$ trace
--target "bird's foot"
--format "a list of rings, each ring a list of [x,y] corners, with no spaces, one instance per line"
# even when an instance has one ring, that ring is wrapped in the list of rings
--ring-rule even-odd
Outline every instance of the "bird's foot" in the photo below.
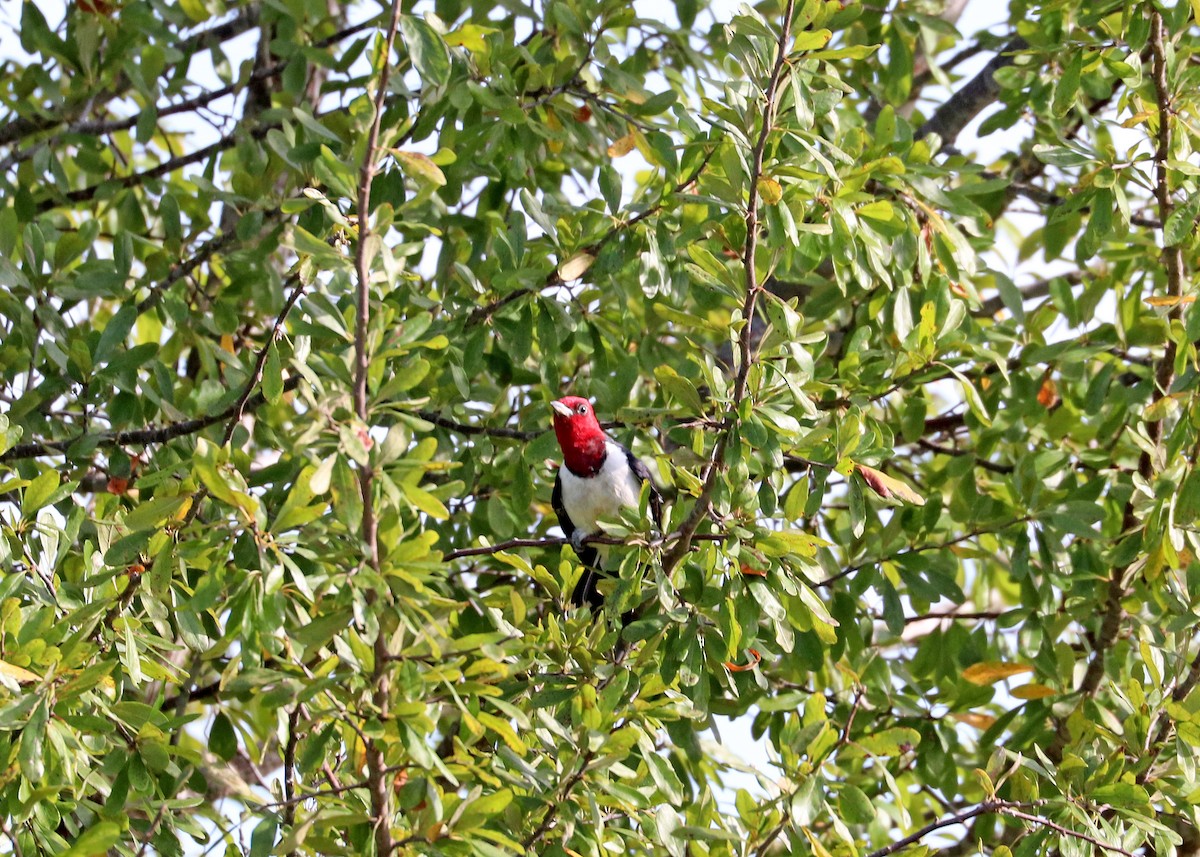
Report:
[[[571,544],[577,556],[582,552],[584,545],[584,541],[590,534],[584,532],[580,529],[575,529],[571,534],[569,538]]]

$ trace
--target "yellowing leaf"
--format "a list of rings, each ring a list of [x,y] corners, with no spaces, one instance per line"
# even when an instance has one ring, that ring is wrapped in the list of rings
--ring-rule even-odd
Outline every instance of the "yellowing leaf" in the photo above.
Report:
[[[862,737],[856,743],[868,753],[875,756],[896,756],[914,749],[920,743],[920,735],[916,730],[905,727],[892,727],[873,734]]]
[[[964,712],[962,713],[952,713],[951,716],[957,721],[974,727],[982,731],[992,726],[995,722],[996,718],[990,715],[976,712]]]
[[[564,283],[579,279],[591,266],[595,262],[595,257],[586,251],[580,251],[569,258],[559,266],[558,273],[560,278]]]
[[[610,158],[620,158],[630,153],[636,147],[636,136],[635,132],[630,132],[608,146],[607,153]]]
[[[806,827],[800,828],[808,840],[815,856],[816,857],[832,857],[832,853],[824,847],[817,835],[813,833],[810,829]]]
[[[856,469],[867,484],[874,492],[885,499],[893,498],[922,507],[926,502],[922,496],[906,484],[875,469],[861,464],[855,464]]]
[[[782,195],[782,188],[778,181],[766,176],[763,176],[758,179],[757,186],[759,194],[764,202],[769,205],[774,205],[780,202]]]
[[[445,175],[429,156],[420,153],[394,150],[393,154],[402,167],[405,173],[411,178],[425,181],[440,187],[446,184]]]
[[[1031,683],[1014,688],[1011,692],[1011,695],[1019,699],[1031,700],[1044,698],[1056,695],[1056,691],[1044,685],[1037,683]]]
[[[809,51],[822,48],[830,41],[832,34],[830,30],[822,28],[815,30],[807,30],[796,34],[791,47],[794,52]]]
[[[402,488],[407,498],[417,509],[438,520],[443,520],[449,517],[449,512],[439,499],[427,491],[414,485],[403,484]]]
[[[883,200],[877,200],[863,206],[857,210],[857,216],[875,221],[886,222],[891,221],[894,217],[894,210],[890,202]]]
[[[1144,299],[1149,306],[1158,307],[1169,307],[1194,303],[1196,300],[1196,295],[1185,295],[1181,296],[1155,296]]]
[[[750,648],[748,651],[750,658],[748,663],[740,665],[730,661],[724,662],[724,666],[731,672],[741,672],[751,670],[761,662],[762,658],[761,654],[757,649]]]
[[[39,681],[40,677],[34,673],[22,667],[0,660],[0,674],[16,681],[25,683]]]
[[[1009,677],[1025,673],[1033,672],[1033,666],[993,661],[987,661],[974,664],[963,671],[963,678],[972,683],[979,685],[988,685]]]
[[[1153,402],[1144,409],[1143,414],[1143,419],[1148,422],[1158,422],[1165,418],[1168,414],[1178,409],[1180,403],[1175,393],[1161,398]]]
[[[482,53],[486,47],[485,37],[498,31],[494,28],[487,27],[474,24],[465,24],[456,30],[443,36],[446,43],[451,46],[463,46],[473,53]]]
[[[1153,111],[1145,110],[1139,112],[1122,122],[1122,127],[1131,128],[1136,126],[1144,122],[1156,113]]]
[[[1046,409],[1050,409],[1059,403],[1060,399],[1058,394],[1056,385],[1054,381],[1047,370],[1036,397],[1038,402]]]

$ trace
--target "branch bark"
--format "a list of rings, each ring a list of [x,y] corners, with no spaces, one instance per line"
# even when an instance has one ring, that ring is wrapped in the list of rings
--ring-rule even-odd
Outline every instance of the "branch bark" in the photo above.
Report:
[[[616,223],[597,241],[584,247],[580,251],[595,256],[611,241],[623,231],[658,213],[664,208],[669,197],[679,193],[692,184],[699,178],[715,153],[718,146],[713,145],[697,167],[671,190],[663,195],[658,202],[631,218]],[[540,292],[563,283],[556,266],[546,277],[543,283],[536,288],[527,287],[518,289],[508,294],[472,311],[466,322],[468,328],[489,320],[498,311],[508,304],[532,294]]]
[[[1171,155],[1172,145],[1170,91],[1166,75],[1165,30],[1163,18],[1156,6],[1150,11],[1151,23],[1149,46],[1152,57],[1152,76],[1157,104],[1158,124],[1155,155],[1156,181],[1155,190],[1161,222],[1165,223],[1173,210],[1169,187],[1167,162]],[[1079,693],[1086,698],[1096,694],[1104,675],[1106,655],[1118,636],[1124,611],[1121,603],[1126,594],[1129,564],[1112,570],[1108,584],[1102,623],[1094,642],[1093,653],[1079,687]],[[1152,405],[1167,396],[1174,380],[1174,369],[1177,347],[1174,339],[1168,337],[1164,351],[1156,367]],[[1177,298],[1182,295],[1183,267],[1182,251],[1179,247],[1163,246],[1162,258],[1166,273],[1167,296]],[[1140,529],[1131,496],[1124,510],[1123,530],[1128,538]],[[1138,472],[1142,479],[1153,481],[1155,463],[1150,453],[1144,449],[1139,457]],[[1163,418],[1145,423],[1146,434],[1155,447],[1159,444],[1163,430]],[[1181,317],[1182,305],[1177,300],[1168,313],[1168,320],[1175,321]],[[1066,738],[1060,729],[1057,743],[1061,744]]]
[[[393,0],[390,20],[380,55],[377,89],[374,97],[373,114],[359,175],[357,208],[358,220],[358,238],[355,251],[357,282],[354,341],[354,384],[353,395],[355,414],[364,427],[369,423],[368,378],[370,360],[367,337],[370,320],[370,257],[367,249],[371,239],[370,216],[371,191],[391,64],[391,55],[401,16],[401,0]],[[391,785],[387,778],[384,750],[376,739],[368,738],[364,743],[376,857],[390,857],[395,845],[391,827]],[[371,675],[372,702],[380,721],[386,721],[390,712],[390,653],[388,648],[386,623],[381,621],[373,645],[373,663]],[[370,567],[378,574],[380,570],[380,560],[372,467],[368,462],[359,469],[359,482],[363,505],[362,534]],[[374,607],[379,599],[379,592],[373,588],[366,595],[367,605]]]
[[[795,9],[795,0],[788,0],[781,23],[776,48],[775,62],[764,91],[764,102],[761,128],[752,153],[746,216],[746,236],[743,255],[745,274],[745,292],[741,314],[742,324],[738,342],[738,364],[728,421],[716,442],[706,467],[701,491],[689,515],[679,529],[675,543],[663,555],[662,568],[669,575],[689,551],[695,534],[701,523],[708,515],[718,476],[723,469],[726,451],[739,409],[746,396],[750,368],[753,358],[753,321],[758,298],[763,286],[758,280],[756,261],[759,237],[759,181],[762,176],[766,143],[774,123],[776,108],[776,93],[786,61],[788,41]]]
[[[984,109],[994,103],[1001,88],[995,79],[995,72],[1014,63],[1017,54],[1029,47],[1028,43],[1019,35],[1006,43],[989,63],[970,81],[947,100],[914,133],[914,139],[920,139],[932,134],[939,136],[945,145],[953,143],[965,127]]]
[[[467,557],[489,555],[517,548],[537,548],[563,546],[572,543],[569,539],[562,537],[547,537],[545,538],[516,538],[492,545],[456,549],[444,554],[442,558],[446,561]],[[628,540],[606,535],[593,535],[583,539],[582,545],[629,545],[635,543]],[[707,541],[723,541],[726,537],[724,533],[694,535],[694,540]],[[654,547],[667,539],[652,541],[649,546]]]
[[[189,58],[195,53],[212,47],[237,36],[257,26],[259,18],[259,8],[256,3],[242,8],[232,19],[183,39],[173,47]],[[0,146],[7,145],[32,134],[38,133],[72,121],[72,117],[64,115],[35,117],[10,116],[0,119]],[[130,81],[122,74],[98,101],[104,103],[123,94],[128,88]],[[86,103],[72,105],[70,109],[75,115],[94,103],[90,98]],[[175,65],[165,70],[173,73]]]
[[[232,417],[238,407],[235,403],[219,413],[136,430],[103,433],[96,435],[81,434],[66,440],[38,440],[16,445],[0,456],[0,463],[62,453],[74,445],[86,440],[96,447],[116,447],[165,443],[176,438],[196,433]],[[262,392],[249,397],[244,404],[243,413],[252,411],[266,402]],[[284,382],[284,393],[295,389],[301,380],[299,376],[293,376]]]

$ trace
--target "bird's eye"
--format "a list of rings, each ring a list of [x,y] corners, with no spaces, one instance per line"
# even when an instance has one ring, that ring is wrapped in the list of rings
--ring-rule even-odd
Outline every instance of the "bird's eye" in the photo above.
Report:
[[[577,414],[582,415],[587,414],[587,406],[584,404],[579,404],[576,409]]]

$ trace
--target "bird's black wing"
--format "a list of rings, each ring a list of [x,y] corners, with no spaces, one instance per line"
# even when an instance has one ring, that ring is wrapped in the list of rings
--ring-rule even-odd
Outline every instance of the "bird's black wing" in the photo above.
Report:
[[[571,595],[571,601],[574,606],[588,605],[597,614],[603,604],[603,597],[597,586],[599,578],[598,569],[599,558],[597,548],[590,546],[584,546],[578,551],[578,556],[585,569]],[[555,478],[551,500],[551,504],[563,533],[568,539],[572,538],[576,528],[565,508],[562,498],[561,467]]]
[[[650,487],[649,504],[649,510],[653,524],[661,531],[662,523],[662,497],[646,465],[629,450],[624,450],[630,469],[643,483],[648,483]]]

